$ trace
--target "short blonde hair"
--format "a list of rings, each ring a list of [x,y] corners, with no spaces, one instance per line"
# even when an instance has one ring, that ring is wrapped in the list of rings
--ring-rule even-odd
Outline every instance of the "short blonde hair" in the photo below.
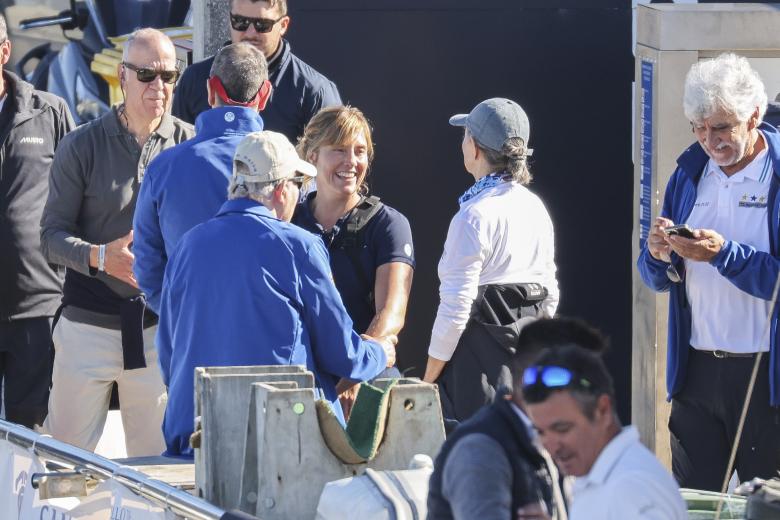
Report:
[[[349,106],[333,106],[321,109],[309,122],[306,126],[303,134],[299,139],[296,148],[301,158],[305,160],[310,160],[311,155],[317,151],[323,146],[337,145],[349,143],[362,133],[366,139],[368,162],[369,168],[374,156],[371,125],[362,112],[357,108]]]

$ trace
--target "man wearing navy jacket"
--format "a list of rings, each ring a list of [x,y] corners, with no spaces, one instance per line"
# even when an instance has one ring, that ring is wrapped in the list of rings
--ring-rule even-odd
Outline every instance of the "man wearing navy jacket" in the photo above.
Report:
[[[310,119],[323,107],[342,104],[336,85],[292,53],[289,43],[283,37],[287,32],[290,23],[286,0],[231,0],[229,20],[231,27],[231,42],[248,42],[264,53],[268,63],[268,75],[273,87],[273,93],[263,114],[266,129],[276,131],[286,135],[291,142],[295,143]],[[178,84],[174,97],[172,114],[188,122],[194,122],[199,113],[209,109],[206,90],[206,84],[214,57],[192,65],[186,70]]]
[[[780,269],[779,233],[780,135],[775,127],[762,122],[768,101],[763,83],[745,58],[728,53],[694,64],[686,77],[683,105],[697,141],[678,158],[678,166],[667,186],[661,216],[657,218],[637,263],[644,282],[655,291],[670,291],[667,375],[667,390],[673,405],[669,422],[673,472],[682,487],[721,490],[753,368],[762,356],[734,465],[741,481],[775,476],[780,466],[780,363],[777,328],[778,306],[770,316],[772,294]],[[669,231],[674,224],[687,224],[692,231]]]

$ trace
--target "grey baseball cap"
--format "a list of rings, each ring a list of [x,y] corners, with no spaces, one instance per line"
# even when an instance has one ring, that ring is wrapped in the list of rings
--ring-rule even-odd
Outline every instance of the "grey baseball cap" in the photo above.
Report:
[[[486,147],[500,152],[506,140],[512,138],[522,138],[528,147],[530,132],[530,126],[528,118],[523,109],[514,101],[504,98],[492,98],[481,102],[468,114],[458,114],[451,117],[448,122],[454,126],[465,126],[469,132],[478,142]]]

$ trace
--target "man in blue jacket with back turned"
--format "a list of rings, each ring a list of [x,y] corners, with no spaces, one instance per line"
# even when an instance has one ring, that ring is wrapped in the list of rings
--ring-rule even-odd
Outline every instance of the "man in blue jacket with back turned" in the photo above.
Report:
[[[199,366],[305,365],[312,373],[323,398],[331,402],[336,416],[344,422],[335,386],[340,379],[367,381],[395,362],[394,336],[374,339],[356,334],[331,276],[327,252],[321,238],[289,223],[300,195],[300,186],[305,176],[316,177],[316,167],[300,159],[291,143],[280,133],[265,131],[248,134],[236,149],[228,199],[214,218],[195,227],[182,238],[167,267],[161,303],[157,343],[164,382],[169,390],[163,429],[168,455],[193,456],[189,442],[194,420],[193,387],[194,369]]]
[[[145,293],[148,306],[158,314],[165,267],[181,236],[195,226],[213,217],[227,198],[227,186],[232,173],[233,154],[240,141],[249,133],[263,130],[264,123],[258,112],[264,109],[270,93],[266,62],[262,53],[246,42],[223,47],[214,59],[208,82],[208,100],[213,108],[199,115],[196,122],[196,137],[162,153],[149,165],[140,190],[134,217],[134,272],[140,288]]]
[[[779,233],[780,135],[775,127],[761,122],[768,102],[763,83],[746,59],[729,53],[693,65],[686,78],[683,106],[697,140],[678,158],[678,166],[667,186],[661,216],[657,218],[637,263],[644,283],[656,291],[670,291],[667,376],[667,390],[673,405],[669,422],[673,472],[681,487],[719,491],[724,479],[752,372],[758,356],[762,357],[734,464],[741,481],[775,476],[780,466],[780,366],[777,329],[779,307],[770,315],[772,294],[780,269]],[[692,231],[671,229],[674,224],[687,224]]]

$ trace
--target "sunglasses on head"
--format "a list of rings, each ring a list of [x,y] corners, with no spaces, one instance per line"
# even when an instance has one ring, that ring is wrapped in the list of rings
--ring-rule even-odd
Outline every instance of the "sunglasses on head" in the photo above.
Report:
[[[523,373],[523,390],[529,389],[535,387],[541,387],[549,389],[564,388],[570,386],[576,386],[582,389],[589,390],[592,386],[591,382],[585,378],[579,377],[573,372],[565,367],[555,366],[530,366]]]
[[[164,83],[169,84],[175,83],[179,74],[179,70],[158,70],[139,67],[136,66],[127,62],[123,62],[124,67],[133,71],[136,73],[138,81],[145,83],[149,83],[155,80],[159,76]]]
[[[277,19],[255,18],[246,17],[230,13],[230,20],[232,28],[237,31],[242,32],[246,31],[251,23],[254,27],[255,31],[259,33],[267,33],[271,31],[274,25],[287,16],[283,15]]]

